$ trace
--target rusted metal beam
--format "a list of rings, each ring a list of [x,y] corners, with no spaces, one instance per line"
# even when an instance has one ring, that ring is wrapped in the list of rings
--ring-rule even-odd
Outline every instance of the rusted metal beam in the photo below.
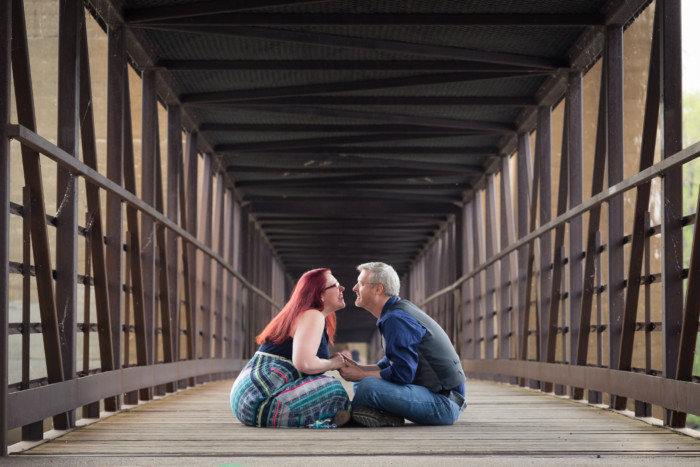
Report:
[[[582,73],[573,71],[569,76],[569,84],[567,92],[568,124],[569,186],[569,209],[582,203],[583,199],[583,92]],[[570,331],[569,335],[570,361],[572,365],[576,361],[577,343],[580,330],[580,311],[583,289],[583,216],[577,216],[569,221],[569,301]]]
[[[22,238],[23,242],[23,252],[22,309],[22,355],[21,359],[22,371],[22,389],[30,388],[31,380],[30,368],[31,358],[31,275],[30,271],[32,267],[31,262],[31,190],[25,186],[22,191],[23,195],[23,206],[24,210],[22,222],[23,226]],[[37,441],[43,439],[43,421],[39,421],[28,425],[22,426],[22,440],[33,441]]]
[[[25,183],[30,190],[31,208],[31,236],[40,312],[41,316],[45,358],[48,379],[51,384],[65,380],[62,361],[59,324],[55,298],[46,216],[42,175],[38,152],[25,145],[21,146]],[[32,79],[30,68],[26,26],[23,2],[19,0],[14,0],[12,7],[12,23],[13,27],[11,43],[12,55],[12,68],[18,122],[35,132],[36,126],[33,94],[31,86]],[[65,415],[55,415],[54,422],[61,426],[68,426],[68,420]],[[6,127],[5,134],[11,133]]]
[[[155,79],[155,72],[145,71],[141,75],[142,97],[141,140],[141,186],[140,197],[142,201],[150,206],[155,207],[156,169],[156,148],[158,144],[157,131],[157,101]],[[141,264],[142,285],[144,332],[147,337],[146,342],[147,361],[151,364],[155,362],[157,353],[155,342],[156,316],[156,292],[155,279],[156,275],[155,254],[155,224],[153,219],[145,213],[140,212],[140,239],[139,252]],[[125,166],[125,173],[136,170]],[[161,297],[162,301],[168,297]],[[125,164],[129,163],[125,158]]]
[[[647,183],[637,187],[637,195],[633,220],[633,228],[631,246],[629,258],[624,312],[622,316],[622,333],[620,341],[619,360],[615,368],[630,371],[631,367],[635,336],[635,326],[637,319],[642,262],[645,257],[645,246],[647,242],[647,215],[649,206],[651,183]],[[660,25],[659,10],[656,10],[654,22],[643,125],[639,172],[653,165],[659,117],[660,91]],[[615,408],[622,411],[626,406],[627,400],[623,397],[618,397],[615,402]]]
[[[234,279],[234,292],[233,299],[234,303],[233,328],[233,343],[232,358],[241,358],[243,352],[244,338],[244,330],[243,325],[244,315],[242,294],[243,295],[242,285],[240,281]],[[236,193],[232,193],[233,222],[232,225],[234,235],[232,239],[232,253],[233,257],[230,263],[235,270],[241,271],[241,227],[242,223],[241,218],[242,214],[241,205],[234,201]]]
[[[525,290],[523,320],[522,321],[523,327],[521,333],[521,350],[520,348],[521,359],[525,360],[530,359],[529,352],[529,333],[531,317],[530,313],[532,302],[531,298],[533,286],[534,267],[536,247],[533,236],[531,241],[526,244],[527,248],[527,253],[526,257],[527,265],[525,279]],[[538,197],[540,191],[539,187],[540,183],[540,172],[541,159],[538,155],[539,151],[536,151],[530,189],[529,204],[529,218],[527,226],[529,234],[532,234],[536,227]],[[538,114],[538,120],[541,124],[545,121],[542,110]],[[537,354],[539,349],[536,342],[534,359],[537,359]],[[538,132],[536,143],[539,147],[539,139],[543,136]],[[521,378],[520,385],[522,386],[526,384],[525,380]],[[521,236],[520,243],[523,239]]]
[[[102,207],[100,200],[99,189],[96,185],[86,180],[85,185],[86,201],[89,215],[86,221],[86,240],[88,240],[90,261],[92,265],[93,282],[98,329],[98,334],[101,370],[110,371],[115,369],[115,358],[113,351],[111,318],[104,241]],[[81,146],[84,163],[93,170],[97,171],[97,155],[91,80],[86,24],[84,17],[81,23],[80,81],[80,102],[79,100]],[[114,411],[118,405],[117,398],[110,398],[104,401],[107,411]],[[85,270],[87,276],[91,271]]]
[[[8,326],[9,316],[9,245],[10,181],[10,140],[5,130],[10,121],[11,99],[11,71],[12,15],[13,1],[0,2],[0,353],[8,356],[9,342]],[[0,413],[6,414],[8,410],[7,390],[9,381],[9,363],[7,358],[0,358]],[[6,457],[8,453],[8,424],[7,417],[0,417],[0,457]]]
[[[482,341],[483,337],[482,330],[484,315],[484,300],[482,282],[482,274],[476,274],[473,278],[473,284],[472,321],[473,331],[472,335],[474,352],[474,358],[478,359],[482,358]],[[475,269],[484,262],[483,225],[480,220],[483,219],[482,208],[481,190],[474,193],[472,204],[472,217],[474,254],[473,257]]]
[[[607,126],[607,186],[614,186],[624,179],[623,167],[624,157],[624,125],[623,52],[623,26],[607,26],[606,34],[605,59],[607,63],[606,74]],[[621,333],[622,333],[622,317],[624,306],[624,246],[623,242],[624,232],[624,199],[622,194],[609,199],[607,210],[607,285],[606,290],[608,309],[609,364],[611,368],[618,369]]]
[[[78,223],[78,179],[60,164],[57,168],[56,195],[56,244],[61,246],[56,249],[56,299],[62,350],[64,380],[76,378],[76,348],[77,280],[78,238],[76,234]],[[78,134],[80,27],[82,12],[82,2],[75,0],[59,0],[58,64],[57,115],[57,146],[77,158],[79,139]],[[55,429],[65,429],[73,427],[75,423],[75,412],[69,411],[65,420],[58,424],[54,423]]]
[[[107,179],[120,188],[122,187],[123,171],[124,133],[124,82],[126,74],[126,55],[123,29],[108,28],[107,93],[107,122],[106,173]],[[115,193],[108,191],[106,195],[105,213],[106,217],[106,269],[111,272],[108,277],[108,290],[111,319],[111,331],[113,350],[114,370],[121,368],[122,343],[122,314],[123,294],[122,287],[124,278],[122,249],[123,243],[123,228],[122,201]],[[106,406],[107,411],[117,411],[120,407],[120,401],[117,396],[115,405]]]
[[[169,229],[168,232],[161,231],[159,241],[163,262],[161,268],[161,301],[161,323],[163,323],[163,353],[165,361],[179,361],[180,302],[178,265],[179,249],[185,245],[180,245],[178,235]],[[183,176],[182,127],[182,122],[180,110],[176,105],[169,105],[167,111],[167,160],[166,189],[164,195],[162,181],[160,144],[157,146],[158,168],[157,180],[159,184],[158,193],[161,199],[160,211],[164,213],[163,200],[167,201],[167,210],[166,217],[177,224],[180,213],[186,219],[180,200]],[[172,392],[175,388],[169,383],[168,390]],[[186,226],[184,221],[181,226]]]
[[[226,358],[232,358],[235,335],[234,327],[236,314],[235,303],[235,283],[233,275],[226,273],[224,279],[223,288],[224,286],[223,321],[223,326],[221,338],[224,339],[223,349],[223,353]],[[236,232],[234,223],[235,211],[235,195],[232,190],[226,188],[224,196],[225,201],[223,226],[224,232],[224,247],[223,256],[233,267],[235,258],[234,256]]]
[[[211,346],[212,330],[211,317],[212,309],[211,305],[212,301],[212,264],[208,257],[198,252],[197,275],[199,279],[199,299],[197,311],[201,318],[201,325],[198,330],[201,338],[201,357],[206,359],[211,357]],[[212,155],[205,154],[203,158],[201,194],[199,212],[200,220],[198,234],[199,240],[211,247],[212,243],[212,231],[213,213],[212,198],[213,194],[212,161]],[[260,284],[254,278],[255,283]]]
[[[166,364],[178,360],[179,328],[179,318],[177,298],[177,283],[172,289],[173,275],[177,276],[177,235],[169,229],[167,241],[165,227],[161,224],[156,224],[156,234],[158,266],[158,287],[160,298],[159,302],[160,318],[163,337],[162,342],[163,359]],[[157,142],[155,154],[155,207],[160,213],[164,212],[163,180],[160,144]],[[173,382],[168,382],[166,392],[175,392],[176,388]],[[181,158],[175,170],[179,170],[182,163]],[[158,129],[159,125],[155,124],[156,134],[159,135]],[[173,210],[169,200],[168,207]],[[172,196],[168,188],[168,197]],[[173,243],[175,245],[174,252],[172,247]],[[170,219],[177,223],[177,219]],[[156,141],[161,140],[157,136]],[[171,170],[170,164],[167,169]]]
[[[517,159],[517,237],[521,238],[529,233],[529,220],[530,198],[532,175],[532,162],[529,132],[518,134]],[[527,358],[526,345],[522,342],[527,340],[527,335],[522,334],[527,330],[525,321],[526,297],[526,291],[528,264],[528,245],[522,245],[517,252],[517,308],[514,312],[516,316],[516,350],[518,359],[523,360]]]
[[[219,265],[214,263],[213,305],[212,309],[213,321],[214,354],[214,358],[221,358],[223,354],[223,348],[224,330],[223,325],[224,321],[223,317],[225,312],[224,307],[224,269]],[[223,173],[219,172],[216,175],[216,184],[214,196],[213,217],[213,232],[212,245],[222,257],[226,257],[224,249],[225,241],[225,227],[224,222],[226,215],[224,201],[225,190]]]
[[[536,148],[535,158],[539,160],[539,226],[546,225],[552,218],[551,212],[552,196],[552,111],[551,107],[539,107]],[[552,266],[552,235],[549,231],[542,234],[539,238],[539,294],[537,302],[540,310],[540,315],[537,321],[539,328],[537,335],[539,339],[537,348],[538,352],[537,359],[543,361],[546,357],[546,346],[552,330],[548,327],[551,300]]]
[[[601,211],[600,206],[594,206],[590,211],[589,216],[583,280],[583,292],[580,311],[578,328],[579,332],[575,353],[576,357],[576,365],[582,366],[587,364],[590,325],[593,301],[596,258],[596,238],[599,230]],[[597,127],[592,182],[591,197],[598,195],[603,189],[605,171],[606,151],[605,147],[607,120],[605,92],[606,86],[606,63],[604,59],[602,66]],[[583,388],[575,388],[573,392],[573,399],[581,399],[583,395]]]
[[[564,237],[566,224],[562,223],[555,228],[553,270],[550,283],[551,287],[549,309],[547,316],[545,336],[545,345],[544,362],[555,362],[557,336],[562,290],[565,286],[565,281],[561,278],[565,274],[562,255],[564,244]],[[568,149],[568,123],[569,101],[565,102],[561,157],[560,158],[557,209],[557,217],[561,216],[566,210],[568,197],[569,158]],[[552,382],[545,382],[543,392],[552,392]]]
[[[458,355],[467,356],[474,359],[475,350],[473,336],[473,328],[474,324],[473,315],[473,301],[474,297],[473,288],[473,283],[470,281],[464,281],[461,285],[463,301],[463,319],[461,323],[462,333],[462,348],[466,350]],[[465,244],[463,262],[463,270],[465,274],[472,270],[474,262],[474,256],[475,252],[472,231],[473,233],[473,209],[471,205],[474,201],[465,204],[462,209],[464,218],[463,229],[460,235],[464,237]]]
[[[683,206],[682,179],[682,168],[678,167],[666,173],[662,181],[662,197],[664,201],[662,215],[662,282],[662,304],[664,337],[663,362],[664,376],[674,379],[678,366],[683,318],[683,244],[681,223]],[[661,11],[661,29],[662,105],[661,110],[662,146],[662,161],[683,148],[682,141],[683,113],[682,100],[682,51],[681,28],[681,0],[659,0],[656,7]],[[676,428],[685,426],[685,414],[665,412],[665,423]]]
[[[484,308],[484,326],[485,348],[485,358],[490,359],[496,358],[495,347],[495,336],[494,319],[497,312],[499,311],[496,306],[495,293],[498,288],[496,282],[496,267],[497,263],[492,263],[486,270],[484,276],[485,287]],[[496,246],[498,242],[497,237],[495,187],[494,175],[490,174],[486,175],[485,200],[485,211],[483,219],[485,236],[484,238],[483,259],[489,258],[494,255]]]
[[[499,333],[501,337],[500,358],[517,358],[517,339],[512,330],[518,327],[513,325],[516,320],[517,315],[516,311],[519,307],[517,263],[517,255],[515,251],[501,261],[501,302],[500,309],[501,317],[499,321],[500,325]],[[512,243],[516,241],[515,230],[515,217],[514,213],[510,166],[511,162],[510,157],[504,156],[501,162],[500,197],[501,204],[500,215],[501,221],[500,236],[500,249],[502,250]]]
[[[683,321],[678,351],[678,361],[675,378],[681,381],[691,381],[693,374],[693,368],[695,352],[692,350],[696,348],[698,329],[698,321],[700,317],[700,281],[700,216],[696,215],[695,219],[687,283],[685,305],[683,313]],[[696,213],[700,213],[700,192],[696,206]],[[675,413],[679,418],[678,423],[682,417],[680,413]]]
[[[185,161],[180,157],[179,197],[180,219],[181,227],[192,235],[196,235],[197,217],[196,212],[196,196],[186,197],[186,193],[198,193],[197,166],[197,133],[187,133],[185,154],[187,158],[187,167],[184,166]],[[193,360],[197,358],[197,330],[198,326],[197,315],[197,275],[191,272],[195,270],[196,262],[196,249],[191,245],[183,241],[182,249],[183,275],[185,294],[187,345],[187,358]],[[195,380],[189,380],[188,385],[195,386]]]
[[[128,204],[126,208],[127,226],[127,253],[130,259],[131,287],[131,295],[134,311],[134,323],[136,339],[136,350],[137,364],[141,366],[152,365],[154,362],[153,355],[150,351],[153,347],[154,336],[152,327],[148,328],[144,307],[144,286],[138,216],[138,210],[132,205]],[[135,196],[136,191],[135,164],[133,146],[132,125],[129,92],[129,84],[128,75],[125,75],[124,84],[124,141],[123,162],[124,188]],[[151,388],[140,388],[139,393],[140,400],[151,400],[153,396]]]

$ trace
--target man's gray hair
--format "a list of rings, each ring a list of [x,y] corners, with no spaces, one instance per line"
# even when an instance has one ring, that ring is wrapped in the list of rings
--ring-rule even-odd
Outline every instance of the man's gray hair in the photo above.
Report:
[[[357,271],[367,270],[369,282],[374,285],[378,284],[382,284],[385,296],[398,296],[400,291],[400,280],[398,274],[392,266],[382,262],[369,262],[357,266]]]

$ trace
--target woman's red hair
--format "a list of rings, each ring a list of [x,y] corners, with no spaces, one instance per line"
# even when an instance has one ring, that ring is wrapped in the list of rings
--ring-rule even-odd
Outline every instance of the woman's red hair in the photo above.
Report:
[[[326,285],[326,274],[331,272],[325,267],[308,271],[301,276],[294,289],[289,300],[276,316],[271,320],[265,328],[256,338],[257,344],[268,343],[280,344],[289,337],[300,315],[305,311],[311,309],[323,310],[322,294]],[[336,315],[333,311],[325,319],[329,343],[333,345],[336,326]]]

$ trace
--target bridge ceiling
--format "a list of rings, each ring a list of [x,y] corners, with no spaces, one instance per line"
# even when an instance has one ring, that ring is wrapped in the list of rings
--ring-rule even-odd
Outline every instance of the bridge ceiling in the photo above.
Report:
[[[181,105],[185,128],[198,131],[200,149],[214,156],[243,205],[247,206],[292,278],[308,268],[330,266],[345,286],[354,283],[356,264],[369,260],[389,261],[403,275],[474,190],[483,186],[485,175],[497,171],[500,157],[514,152],[517,132],[533,130],[537,105],[554,105],[562,98],[568,72],[588,69],[599,56],[605,24],[628,24],[649,1],[639,0],[468,0],[202,1],[182,0],[86,0],[89,9],[105,25],[126,27],[127,48],[137,70],[156,69],[160,97],[167,105]]]

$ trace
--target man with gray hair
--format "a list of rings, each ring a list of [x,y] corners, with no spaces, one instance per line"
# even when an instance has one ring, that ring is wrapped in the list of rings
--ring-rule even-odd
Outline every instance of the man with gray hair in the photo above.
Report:
[[[378,319],[377,323],[382,339],[385,355],[376,365],[359,365],[348,359],[339,371],[346,380],[355,382],[355,394],[352,404],[352,419],[362,425],[372,427],[403,425],[405,419],[421,425],[451,425],[457,420],[466,404],[464,400],[466,379],[459,358],[446,333],[434,320],[408,300],[399,298],[400,280],[393,266],[380,262],[360,264],[356,269],[360,272],[357,284],[352,288],[357,296],[355,305],[365,309]]]

